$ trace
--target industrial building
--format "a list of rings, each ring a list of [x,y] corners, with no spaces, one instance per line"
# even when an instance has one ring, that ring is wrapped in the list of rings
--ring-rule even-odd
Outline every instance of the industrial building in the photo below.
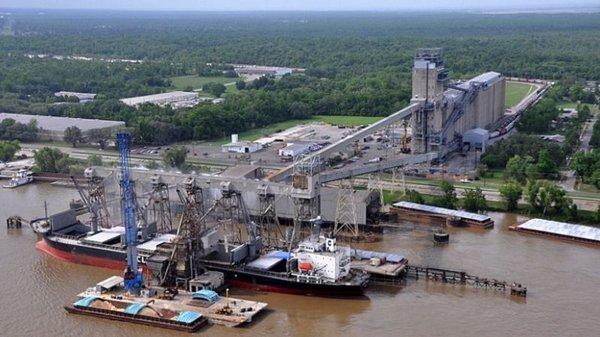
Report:
[[[334,231],[350,228],[352,235],[356,235],[359,226],[376,220],[381,208],[380,192],[376,189],[356,190],[342,182],[346,179],[400,167],[435,161],[442,161],[452,152],[460,152],[472,148],[485,150],[490,133],[486,128],[504,115],[505,78],[501,75],[493,72],[486,73],[465,82],[450,84],[444,67],[439,49],[419,51],[415,60],[413,75],[413,98],[410,105],[370,125],[355,129],[335,129],[338,135],[318,133],[319,124],[302,125],[264,138],[259,142],[240,142],[237,136],[233,134],[231,143],[222,146],[222,152],[249,153],[260,150],[262,144],[285,142],[288,146],[278,150],[279,155],[293,157],[295,161],[286,167],[269,172],[263,177],[261,170],[251,166],[227,170],[220,175],[197,175],[192,178],[208,199],[239,198],[250,216],[257,218],[259,222],[268,214],[289,222],[302,223],[319,216],[325,222],[334,224]],[[383,159],[378,151],[393,147],[392,140],[378,144],[382,149],[373,149],[374,157],[364,159],[363,165],[350,164],[338,167],[326,167],[326,162],[346,151],[352,151],[362,140],[378,138],[406,139],[407,131],[404,126],[410,118],[411,153],[392,151]],[[179,175],[163,174],[163,178],[176,185],[183,178]],[[149,173],[141,171],[134,174],[139,177]],[[396,130],[396,136],[390,135],[390,130]],[[488,221],[482,220],[484,228]]]
[[[174,92],[170,92],[150,95],[127,98],[120,99],[120,101],[127,105],[136,107],[142,104],[146,104],[146,103],[159,105],[160,106],[171,105],[171,104],[188,106],[190,104],[194,105],[197,104],[198,94],[194,92],[172,91]],[[184,104],[184,102],[189,102],[189,104]]]
[[[5,113],[0,113],[0,122],[7,119],[11,119],[23,124],[27,124],[34,120],[35,120],[40,131],[38,134],[41,140],[62,140],[64,136],[64,132],[68,127],[75,126],[85,133],[87,131],[94,129],[105,129],[116,130],[125,127],[125,122],[93,119],[87,119],[64,117],[33,115]]]
[[[222,145],[222,152],[239,153],[252,153],[260,150],[262,147],[260,143],[247,141],[239,141],[238,134],[231,134],[231,142],[227,144]]]
[[[445,158],[450,152],[463,149],[463,136],[468,130],[488,127],[504,116],[506,80],[501,74],[494,72],[485,73],[464,82],[450,83],[447,70],[444,65],[440,49],[423,49],[418,51],[414,61],[412,85],[412,97],[411,102],[421,104],[424,108],[411,116],[412,136],[411,148],[413,153],[426,153],[432,151],[438,152],[441,159]]]
[[[55,97],[77,97],[80,103],[84,103],[93,101],[95,99],[96,95],[97,94],[91,93],[72,92],[64,91],[60,91],[55,93],[54,94]]]
[[[251,65],[239,64],[234,65],[235,72],[240,76],[262,76],[266,75],[279,76],[290,74],[294,71],[292,68],[283,67],[267,66]]]

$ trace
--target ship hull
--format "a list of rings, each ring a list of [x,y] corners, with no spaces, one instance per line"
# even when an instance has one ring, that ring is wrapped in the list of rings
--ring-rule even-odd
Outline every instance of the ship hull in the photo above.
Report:
[[[240,268],[225,266],[216,266],[206,265],[207,269],[223,272],[228,283],[241,288],[264,291],[303,295],[309,295],[331,297],[339,297],[358,296],[363,295],[367,285],[367,280],[359,283],[329,283],[325,282],[321,283],[313,283],[297,281],[294,277],[280,277],[268,275]]]
[[[226,281],[231,285],[241,288],[271,292],[332,297],[338,297],[359,296],[363,294],[368,282],[346,284],[342,283],[314,283],[298,282],[294,277],[279,277],[261,274],[261,273],[228,266],[206,266],[208,270],[216,270],[224,273]],[[37,242],[35,248],[61,260],[74,263],[118,270],[123,270],[126,266],[126,252],[114,251],[93,246],[77,245],[65,243],[50,235]]]
[[[74,245],[57,241],[52,237],[44,236],[44,238],[36,243],[36,248],[54,257],[64,261],[104,268],[122,270],[126,267],[126,252],[112,251],[91,246]]]

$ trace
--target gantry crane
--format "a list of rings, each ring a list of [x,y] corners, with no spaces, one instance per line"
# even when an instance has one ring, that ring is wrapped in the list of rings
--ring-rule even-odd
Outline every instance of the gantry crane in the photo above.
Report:
[[[124,272],[124,284],[126,291],[132,294],[139,294],[141,288],[143,284],[142,272],[138,269],[137,254],[137,228],[135,212],[135,202],[134,198],[133,185],[130,174],[129,165],[129,147],[131,140],[130,134],[126,133],[117,133],[117,140],[119,151],[121,179],[122,199],[122,219],[125,230],[125,241],[127,253],[127,266]]]

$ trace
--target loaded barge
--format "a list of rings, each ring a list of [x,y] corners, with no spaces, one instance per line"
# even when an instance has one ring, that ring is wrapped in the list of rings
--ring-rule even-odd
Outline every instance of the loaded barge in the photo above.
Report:
[[[124,278],[117,276],[113,276],[78,294],[79,299],[71,305],[65,306],[65,310],[71,313],[141,324],[189,332],[195,332],[209,323],[234,327],[249,322],[266,307],[267,303],[230,298],[228,294],[224,297],[220,296],[212,289],[204,288],[191,292],[158,287],[150,287],[142,289],[140,295],[133,295],[125,291],[123,284]]]
[[[553,221],[535,218],[527,221],[521,225],[509,226],[510,230],[532,234],[553,237],[563,240],[570,241],[574,241],[589,244],[600,245],[600,228],[567,223]]]
[[[481,214],[432,206],[403,201],[393,204],[390,210],[390,214],[395,216],[397,220],[404,220],[429,225],[444,225],[463,226],[487,228],[493,228],[494,222],[489,216]]]

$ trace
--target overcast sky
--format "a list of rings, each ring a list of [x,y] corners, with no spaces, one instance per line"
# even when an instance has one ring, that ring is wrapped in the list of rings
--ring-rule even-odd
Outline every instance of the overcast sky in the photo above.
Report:
[[[204,10],[208,11],[223,10],[342,10],[413,10],[437,8],[442,9],[528,9],[532,8],[541,9],[580,7],[587,6],[600,7],[600,0],[496,0],[492,1],[480,0],[346,0],[98,0],[94,1],[86,0],[1,0],[0,8],[34,8],[57,9],[69,8],[84,9],[118,9],[141,10]]]

